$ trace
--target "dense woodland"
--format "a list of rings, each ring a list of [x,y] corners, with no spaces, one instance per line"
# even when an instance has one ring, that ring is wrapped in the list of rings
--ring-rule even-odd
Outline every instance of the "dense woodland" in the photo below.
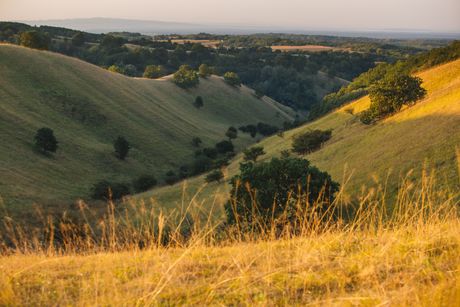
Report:
[[[230,71],[237,74],[242,83],[254,88],[258,95],[266,95],[297,110],[308,111],[314,109],[317,114],[324,95],[339,90],[347,80],[352,80],[375,66],[380,62],[395,62],[422,51],[421,46],[428,47],[446,44],[443,40],[415,42],[411,46],[395,39],[390,41],[362,38],[343,38],[328,36],[294,35],[275,34],[238,36],[217,36],[206,34],[201,34],[190,36],[164,36],[152,37],[134,33],[91,34],[68,29],[44,26],[32,27],[24,24],[0,22],[0,41],[4,41],[41,49],[46,49],[82,59],[110,70],[132,76],[159,77],[176,72],[182,64],[197,70],[202,63],[207,65],[213,74],[222,75]],[[270,45],[291,45],[318,44],[344,48],[348,48],[352,51],[333,51],[314,53],[286,53],[271,51]],[[215,48],[209,48],[197,43],[186,43],[180,44],[172,42],[173,38],[220,40],[221,44]]]

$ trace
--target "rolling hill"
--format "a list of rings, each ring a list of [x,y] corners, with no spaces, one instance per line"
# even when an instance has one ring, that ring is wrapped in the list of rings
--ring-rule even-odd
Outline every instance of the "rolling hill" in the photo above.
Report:
[[[410,170],[409,178],[420,178],[420,174],[423,169],[436,171],[441,184],[455,190],[460,188],[457,165],[456,148],[460,146],[460,59],[452,62],[432,68],[418,74],[423,80],[423,86],[428,92],[426,98],[415,105],[374,125],[368,126],[361,123],[356,114],[369,106],[370,102],[369,97],[364,97],[348,104],[332,112],[313,122],[286,132],[283,137],[275,136],[263,140],[257,145],[264,147],[267,153],[262,160],[277,156],[284,150],[290,150],[293,137],[311,129],[333,129],[332,138],[319,150],[304,157],[314,165],[330,173],[335,180],[343,184],[346,178],[346,191],[356,196],[363,186],[385,185],[390,196],[396,193],[399,184]],[[156,189],[138,196],[145,199],[153,198],[159,203],[172,208],[191,199],[199,191],[198,197],[193,198],[211,204],[224,202],[228,198],[229,185],[216,183],[205,185],[203,176],[186,181],[184,194],[182,184]],[[236,174],[242,156],[238,156],[226,171],[227,179]]]
[[[290,109],[280,106],[272,100],[255,98],[251,90],[243,86],[238,89],[229,86],[221,79],[217,77],[202,79],[198,87],[187,90],[181,89],[169,81],[131,78],[105,70],[79,60],[50,52],[34,50],[11,45],[0,45],[0,136],[2,141],[0,147],[0,195],[8,208],[36,203],[59,206],[63,203],[68,203],[79,197],[87,197],[91,186],[96,182],[103,179],[129,182],[141,174],[153,174],[160,180],[165,173],[191,161],[195,150],[191,144],[191,139],[196,136],[202,138],[204,146],[211,146],[225,138],[225,132],[229,126],[263,122],[281,125],[284,120],[291,119]],[[42,127],[51,127],[60,143],[56,154],[48,157],[34,151],[33,140],[36,130]],[[124,136],[130,143],[132,148],[127,161],[119,161],[113,154],[113,140],[119,135]],[[235,144],[240,150],[255,140],[243,135]],[[204,107],[200,109],[193,107],[193,101],[198,94],[204,98]]]

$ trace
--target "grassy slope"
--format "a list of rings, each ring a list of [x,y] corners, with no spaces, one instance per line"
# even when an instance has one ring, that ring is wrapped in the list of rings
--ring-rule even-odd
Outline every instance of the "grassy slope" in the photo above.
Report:
[[[263,140],[257,145],[264,146],[267,155],[263,159],[279,155],[282,150],[290,150],[293,136],[311,129],[333,129],[333,136],[321,150],[306,156],[313,164],[328,172],[339,182],[351,175],[351,179],[347,183],[347,192],[358,192],[363,185],[371,185],[376,181],[382,184],[391,170],[392,176],[388,182],[389,193],[394,193],[397,188],[400,175],[404,177],[409,170],[414,169],[413,178],[418,178],[425,162],[430,167],[434,167],[441,174],[440,179],[451,187],[458,189],[460,183],[457,174],[455,147],[460,145],[460,60],[419,73],[429,94],[425,99],[414,106],[403,110],[399,113],[373,126],[362,125],[356,116],[348,113],[347,109],[352,109],[355,114],[367,108],[370,102],[368,97],[357,100],[313,122],[285,133],[284,137],[274,136]],[[186,197],[178,199],[184,186],[180,184],[151,191],[139,196],[147,199],[152,197],[161,204],[166,204],[172,207],[176,207],[183,202],[189,201],[198,189],[204,185],[203,176],[186,182]],[[226,199],[229,188],[227,184],[214,184],[205,187],[197,200],[220,204]],[[238,157],[227,169],[228,178],[237,173],[241,157]]]
[[[273,101],[256,99],[248,88],[233,89],[216,76],[202,81],[197,89],[183,90],[168,81],[129,78],[66,56],[9,45],[0,45],[0,137],[2,141],[0,146],[0,195],[8,205],[17,203],[29,205],[36,202],[49,204],[72,200],[79,196],[86,196],[92,184],[101,179],[128,181],[141,174],[150,173],[161,178],[165,172],[191,161],[194,150],[190,143],[193,136],[201,136],[205,146],[212,146],[223,138],[228,126],[255,123],[259,121],[280,124],[290,116]],[[48,126],[54,130],[59,142],[59,149],[56,155],[47,158],[33,151],[33,137],[37,128]],[[112,141],[119,135],[124,135],[133,146],[126,162],[118,161],[113,155]],[[198,94],[204,98],[205,106],[198,111],[192,104]],[[244,135],[235,142],[240,149],[254,141]]]

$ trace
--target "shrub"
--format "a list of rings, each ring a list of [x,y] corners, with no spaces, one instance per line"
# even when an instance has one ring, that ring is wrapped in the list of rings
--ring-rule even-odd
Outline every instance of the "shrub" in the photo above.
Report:
[[[54,133],[52,129],[45,127],[38,129],[36,133],[34,138],[35,142],[35,146],[44,153],[49,152],[56,152],[58,145],[57,147],[58,142],[54,135]]]
[[[214,182],[220,182],[223,178],[224,176],[221,170],[220,169],[216,169],[208,174],[205,179],[207,183]]]
[[[145,68],[143,75],[144,78],[147,78],[154,79],[162,77],[165,73],[163,67],[159,65],[147,65]]]
[[[120,199],[125,196],[130,194],[130,190],[128,185],[121,183],[112,183],[108,181],[104,180],[95,184],[92,188],[92,198],[100,200],[110,200],[108,199],[116,200]]]
[[[205,156],[198,156],[194,161],[191,167],[191,171],[193,175],[196,175],[201,174],[207,171],[211,168],[213,164],[213,160]]]
[[[236,73],[232,72],[226,72],[224,75],[224,79],[226,83],[232,86],[239,86],[241,85],[241,81],[239,77]]]
[[[233,152],[234,151],[234,147],[232,143],[232,142],[225,140],[216,144],[215,147],[218,152],[219,153],[224,154],[229,152]]]
[[[257,158],[260,156],[265,154],[264,148],[260,146],[255,146],[257,147],[254,147],[246,149],[243,151],[244,155],[244,159],[245,161],[249,161],[256,162]]]
[[[133,187],[135,192],[140,193],[148,190],[152,188],[157,185],[157,181],[154,176],[148,175],[143,175],[133,181]]]
[[[199,84],[199,78],[197,72],[187,65],[181,65],[179,69],[173,76],[173,82],[180,87],[184,88],[188,88],[196,86]]]
[[[129,143],[124,137],[120,136],[114,141],[113,147],[114,145],[114,149],[115,155],[118,159],[123,160],[126,158],[130,149],[130,145]]]
[[[312,130],[300,135],[296,136],[293,141],[292,148],[293,152],[300,154],[307,154],[311,152],[320,148],[322,144],[331,138],[332,132],[331,130],[321,131],[323,130]]]
[[[272,218],[276,219],[283,215],[288,220],[294,219],[298,201],[314,203],[320,196],[324,204],[330,203],[339,188],[339,184],[333,181],[328,173],[322,171],[310,165],[309,160],[288,157],[279,159],[274,157],[270,162],[256,164],[251,162],[240,164],[240,174],[232,178],[231,182],[232,188],[231,194],[232,198],[225,206],[227,220],[230,225],[234,224],[252,226],[258,226],[262,223],[268,223]]]
[[[137,76],[138,74],[137,68],[133,65],[131,64],[127,64],[129,65],[125,65],[122,70],[123,70],[123,74],[128,76],[133,77]]]
[[[199,109],[199,108],[203,107],[204,103],[203,98],[201,96],[197,96],[195,100],[193,105],[197,108]]]

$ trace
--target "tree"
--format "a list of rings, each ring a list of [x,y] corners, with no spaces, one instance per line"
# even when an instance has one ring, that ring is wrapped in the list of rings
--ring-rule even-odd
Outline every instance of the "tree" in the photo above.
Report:
[[[231,126],[231,128],[230,126],[225,134],[229,139],[231,141],[232,139],[236,139],[237,137],[237,129],[235,127]]]
[[[244,133],[249,133],[253,139],[256,136],[257,132],[257,127],[254,125],[251,124],[249,125],[239,127],[239,130],[243,132]]]
[[[292,144],[292,151],[299,154],[307,154],[320,148],[323,144],[325,142],[331,138],[332,134],[332,130],[321,131],[323,130],[312,130],[302,134],[295,137]]]
[[[158,65],[147,65],[145,68],[143,75],[144,78],[156,79],[161,77],[165,74],[164,69],[162,66]]]
[[[221,170],[219,169],[215,169],[217,170],[214,170],[207,175],[205,179],[207,183],[216,182],[214,181],[219,182],[223,179],[224,176]]]
[[[133,181],[133,187],[135,192],[140,193],[148,190],[152,188],[156,185],[157,185],[157,181],[154,176],[148,175],[142,175]]]
[[[215,146],[215,147],[218,152],[219,153],[224,154],[229,152],[233,152],[234,151],[234,147],[231,141],[223,140],[225,141],[218,142]]]
[[[122,68],[123,74],[132,77],[134,77],[138,75],[137,67],[131,64],[127,64]]]
[[[20,45],[27,47],[36,49],[45,50],[49,49],[49,45],[51,41],[50,37],[46,34],[36,31],[28,31],[21,33],[19,41],[20,41]]]
[[[212,70],[210,68],[207,64],[201,64],[199,68],[199,76],[203,78],[206,78],[212,74]]]
[[[370,113],[377,119],[390,115],[399,111],[403,105],[412,105],[422,98],[426,96],[426,90],[421,87],[422,81],[419,77],[413,77],[405,74],[393,73],[394,74],[389,74],[383,79],[379,81],[370,88],[369,92],[370,100],[371,98]]]
[[[124,137],[120,136],[114,141],[113,147],[114,145],[115,154],[118,159],[123,160],[126,158],[130,149],[130,145],[129,143]]]
[[[240,175],[233,177],[231,181],[232,188],[231,199],[225,206],[228,223],[249,226],[263,224],[267,225],[272,218],[276,219],[284,214],[288,220],[295,219],[298,201],[313,203],[320,197],[319,203],[327,205],[332,202],[334,196],[339,188],[339,184],[333,181],[328,173],[320,171],[317,167],[311,166],[309,160],[287,157],[285,158],[272,158],[270,162],[256,164],[251,162],[240,164]]]
[[[57,147],[58,142],[54,135],[54,133],[52,129],[45,127],[38,129],[34,138],[36,147],[42,151],[43,153],[50,152],[56,152],[58,145]]]
[[[83,32],[79,32],[72,36],[72,37],[71,41],[73,46],[78,47],[80,47],[84,45],[85,41],[85,36]]]
[[[198,137],[194,137],[192,140],[192,145],[195,147],[200,147],[201,143],[202,145],[202,140]]]
[[[241,81],[238,75],[234,72],[226,72],[224,75],[224,79],[229,85],[234,86],[239,86],[241,85]]]
[[[217,149],[210,147],[208,148],[204,148],[203,150],[203,154],[209,158],[211,159],[215,159],[217,157],[218,153]]]
[[[199,108],[203,107],[204,103],[203,98],[201,96],[197,96],[193,104],[195,107],[199,109]]]
[[[92,189],[92,193],[91,195],[93,199],[104,200],[116,200],[120,199],[125,196],[130,194],[130,190],[128,185],[123,183],[114,183],[104,180],[103,180],[93,185]]]
[[[258,157],[265,154],[264,148],[260,146],[256,146],[256,147],[249,148],[244,150],[243,152],[244,154],[244,160],[247,161],[251,161],[255,163],[257,161]]]
[[[179,69],[173,76],[173,82],[180,87],[184,88],[188,88],[196,86],[199,84],[199,80],[198,73],[189,66],[187,65],[181,65]]]

